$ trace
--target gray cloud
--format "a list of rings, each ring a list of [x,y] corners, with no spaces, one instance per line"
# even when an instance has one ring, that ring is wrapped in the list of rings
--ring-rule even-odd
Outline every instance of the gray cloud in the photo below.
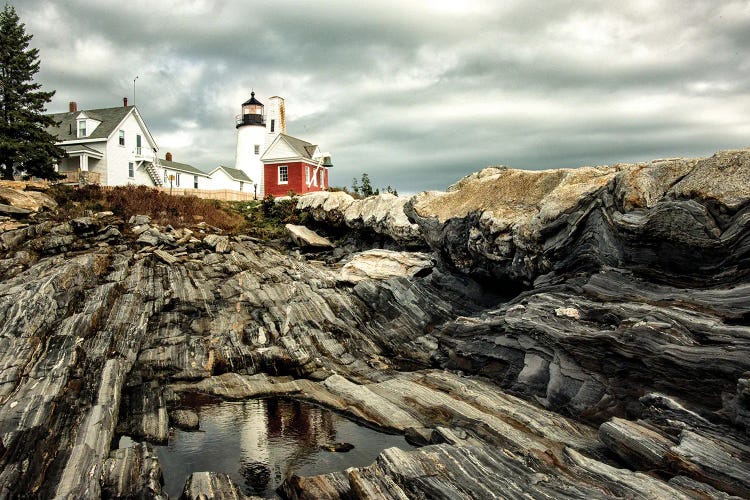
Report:
[[[496,163],[525,168],[551,168],[709,154],[717,149],[749,146],[750,129],[750,6],[744,1],[624,2],[620,5],[596,1],[517,2],[465,1],[302,2],[282,0],[271,2],[217,1],[131,2],[127,7],[109,0],[52,2],[26,0],[15,5],[42,56],[41,84],[58,91],[49,111],[63,111],[71,99],[88,108],[117,105],[125,95],[132,98],[134,78],[137,74],[136,101],[163,151],[204,169],[234,162],[234,116],[253,87],[261,98],[280,94],[288,100],[289,133],[318,144],[334,154],[333,184],[348,185],[355,176],[367,171],[377,186],[389,184],[404,192],[443,188],[468,173]]]

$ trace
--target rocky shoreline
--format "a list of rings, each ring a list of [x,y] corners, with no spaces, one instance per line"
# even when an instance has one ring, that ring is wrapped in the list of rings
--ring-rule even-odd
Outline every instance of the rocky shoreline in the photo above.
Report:
[[[296,206],[334,234],[363,232],[388,241],[379,248],[353,254],[326,249],[327,259],[196,224],[186,228],[159,227],[144,216],[126,220],[107,212],[56,223],[35,210],[55,208],[35,191],[36,204],[9,211],[0,238],[0,437],[0,498],[28,495],[49,498],[162,498],[159,463],[150,444],[165,443],[171,425],[189,426],[194,419],[181,404],[185,394],[204,394],[225,399],[283,396],[314,402],[376,427],[402,433],[421,448],[410,451],[386,449],[372,465],[313,477],[290,477],[278,492],[285,498],[725,498],[750,496],[750,344],[750,150],[720,152],[710,158],[535,172],[493,167],[463,179],[444,193],[428,192],[409,198],[386,195],[355,201],[342,192],[301,196]],[[245,497],[224,475],[195,473],[187,482],[183,496]],[[119,451],[114,440],[125,433],[145,443]]]

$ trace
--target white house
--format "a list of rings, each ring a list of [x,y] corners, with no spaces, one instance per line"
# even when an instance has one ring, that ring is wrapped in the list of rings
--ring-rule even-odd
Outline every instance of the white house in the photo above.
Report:
[[[84,110],[78,110],[76,102],[70,102],[68,112],[50,115],[58,124],[46,130],[59,139],[57,145],[63,148],[69,156],[61,160],[57,166],[58,173],[66,174],[66,181],[77,182],[81,176],[86,176],[89,182],[110,186],[133,184],[140,184],[152,186],[164,186],[163,178],[158,168],[157,145],[135,106],[128,106],[126,97],[121,107]]]
[[[255,193],[255,185],[252,180],[246,173],[241,170],[223,166],[219,166],[208,174],[210,178],[207,189],[216,190],[230,190],[244,192],[248,192],[260,196],[260,193]]]
[[[173,161],[173,153],[167,152],[164,159],[157,160],[156,167],[160,174],[164,187],[171,187],[185,189],[217,189],[212,187],[212,179],[210,175],[199,169],[188,164]]]

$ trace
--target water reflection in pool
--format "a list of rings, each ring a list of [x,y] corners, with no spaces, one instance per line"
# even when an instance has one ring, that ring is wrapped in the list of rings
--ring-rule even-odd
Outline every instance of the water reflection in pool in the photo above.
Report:
[[[384,448],[395,447],[413,449],[402,436],[382,433],[356,423],[328,410],[299,401],[272,398],[239,402],[225,402],[199,407],[200,431],[194,432],[174,431],[167,446],[155,447],[163,469],[166,491],[172,497],[178,497],[189,474],[196,471],[208,471],[225,472],[248,494],[271,496],[290,471],[303,476],[327,473],[370,464]],[[344,454],[321,450],[320,445],[344,441],[354,445],[354,449]]]

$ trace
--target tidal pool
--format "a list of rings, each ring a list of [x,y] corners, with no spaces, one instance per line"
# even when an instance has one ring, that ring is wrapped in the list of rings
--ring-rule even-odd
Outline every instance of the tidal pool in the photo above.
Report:
[[[408,450],[414,448],[402,436],[383,433],[357,423],[329,410],[300,401],[274,398],[235,402],[226,402],[204,405],[197,408],[200,418],[200,430],[191,432],[175,430],[166,446],[155,446],[163,472],[166,492],[173,498],[178,498],[190,473],[200,471],[226,472],[247,494],[272,497],[277,487],[292,473],[303,476],[322,474],[371,464],[382,450],[392,447]],[[321,449],[321,445],[339,442],[351,443],[355,447],[349,452],[331,452]],[[128,446],[126,441],[119,446]]]

